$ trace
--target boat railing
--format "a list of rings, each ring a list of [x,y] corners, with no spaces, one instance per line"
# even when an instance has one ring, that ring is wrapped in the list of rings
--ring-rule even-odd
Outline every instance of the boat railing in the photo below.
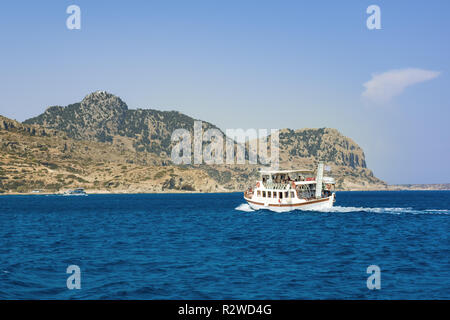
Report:
[[[284,190],[290,189],[289,188],[289,184],[282,183],[264,182],[263,184],[266,189]]]

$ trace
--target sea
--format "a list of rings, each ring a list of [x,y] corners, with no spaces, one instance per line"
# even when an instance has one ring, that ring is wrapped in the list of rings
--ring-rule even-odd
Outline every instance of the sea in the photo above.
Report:
[[[375,191],[371,192],[337,192],[335,208],[324,211],[297,211],[285,213],[252,210],[243,200],[242,193],[188,194],[116,194],[69,197],[57,195],[0,195],[0,299],[450,299],[449,233],[450,191]]]

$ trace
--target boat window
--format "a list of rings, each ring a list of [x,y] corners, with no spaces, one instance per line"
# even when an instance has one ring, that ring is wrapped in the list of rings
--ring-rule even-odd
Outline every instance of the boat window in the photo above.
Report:
[[[287,198],[289,197],[289,192],[287,191],[285,191],[284,197]]]
[[[259,190],[258,189],[257,194],[258,197],[261,196],[261,191]]]
[[[282,199],[283,197],[283,192],[279,192],[279,198]]]
[[[271,191],[266,192],[268,193],[268,198],[271,198]]]
[[[295,198],[295,195],[293,191],[290,192],[290,197],[293,198]]]
[[[273,198],[277,198],[277,192],[273,191]]]
[[[262,191],[262,196],[265,197],[266,197],[266,192],[264,191]]]

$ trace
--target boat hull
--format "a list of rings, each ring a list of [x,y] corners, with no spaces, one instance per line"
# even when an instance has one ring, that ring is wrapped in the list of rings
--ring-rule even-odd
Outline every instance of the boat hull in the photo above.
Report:
[[[324,210],[332,208],[334,203],[335,195],[333,194],[329,197],[320,199],[316,199],[304,202],[298,203],[282,203],[278,204],[264,203],[252,200],[244,196],[244,198],[252,209],[257,210],[269,210],[279,212],[287,212],[295,210],[301,210],[305,211],[314,210]]]

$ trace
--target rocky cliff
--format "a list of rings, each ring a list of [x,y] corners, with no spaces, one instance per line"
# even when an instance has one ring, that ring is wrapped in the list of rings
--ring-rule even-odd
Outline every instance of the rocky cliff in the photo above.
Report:
[[[285,129],[281,130],[279,134],[280,146],[280,166],[286,169],[292,169],[300,167],[311,169],[315,169],[318,161],[324,161],[330,169],[330,172],[325,172],[325,175],[330,175],[336,178],[337,184],[337,188],[344,190],[382,190],[387,187],[386,183],[374,176],[372,171],[367,168],[364,152],[353,140],[341,134],[338,130],[330,128],[320,128],[318,129],[301,129],[297,130]]]

